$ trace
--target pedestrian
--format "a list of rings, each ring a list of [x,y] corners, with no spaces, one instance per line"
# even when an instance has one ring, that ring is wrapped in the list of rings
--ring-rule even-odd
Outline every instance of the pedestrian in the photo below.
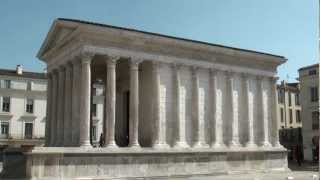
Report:
[[[104,143],[103,133],[101,133],[99,140],[99,147],[103,147]]]

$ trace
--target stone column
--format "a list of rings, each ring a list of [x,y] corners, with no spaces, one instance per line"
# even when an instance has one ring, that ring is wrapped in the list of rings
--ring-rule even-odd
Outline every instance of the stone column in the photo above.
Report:
[[[81,68],[80,64],[81,62],[78,58],[73,61],[73,65],[72,72],[73,73],[72,77],[72,145],[75,146],[79,146],[80,130],[80,124],[79,126],[80,120],[80,101],[81,97],[80,93],[81,87]]]
[[[90,104],[91,96],[91,61],[93,57],[93,54],[87,54],[83,54],[81,57],[81,90],[80,117],[80,138],[79,136],[80,142],[79,141],[80,147],[91,147],[90,140],[90,108],[91,102]]]
[[[272,120],[274,131],[274,147],[282,147],[282,146],[279,141],[280,140],[279,137],[279,118],[278,120],[279,114],[279,110],[278,97],[277,86],[277,82],[278,78],[276,77],[272,77],[271,80],[271,90],[272,104],[272,108],[273,114],[272,112],[273,118],[272,117],[273,121]]]
[[[269,139],[269,128],[268,123],[269,115],[268,110],[269,112],[268,105],[268,95],[266,89],[264,85],[265,85],[265,80],[264,78],[259,76],[258,79],[258,81],[260,81],[260,88],[261,107],[262,125],[263,136],[262,138],[261,145],[264,147],[270,147],[271,145]]]
[[[254,109],[253,103],[254,103],[253,99],[253,95],[251,91],[250,90],[250,78],[248,74],[243,74],[244,86],[244,90],[246,101],[245,103],[246,105],[247,118],[248,132],[248,142],[246,143],[246,147],[256,147],[254,136],[254,127],[253,122],[254,118],[254,114],[253,107]]]
[[[197,67],[193,67],[192,70],[192,81],[193,85],[192,102],[192,120],[193,120],[195,125],[194,129],[195,133],[194,143],[193,147],[197,148],[206,147],[207,145],[205,141],[205,130],[204,119],[200,118],[200,110],[199,103],[200,105],[199,96],[199,80],[198,69]]]
[[[106,133],[104,133],[105,137],[105,145],[103,146],[110,148],[116,148],[117,146],[116,142],[115,141],[115,124],[116,104],[116,62],[121,57],[115,56],[110,56],[107,61],[107,72],[106,93],[106,100],[105,104],[106,110],[106,117],[105,121],[106,127]]]
[[[47,147],[51,145],[51,123],[52,119],[51,117],[52,111],[51,107],[52,101],[52,74],[48,72],[47,75],[48,80],[47,83],[47,98],[46,115],[45,133],[45,146]]]
[[[130,61],[130,94],[129,121],[129,147],[140,147],[138,140],[138,136],[139,116],[139,64],[142,60],[132,59]]]
[[[68,64],[64,67],[66,67],[66,71],[65,73],[66,77],[65,82],[65,100],[64,105],[65,103],[64,114],[64,146],[71,146],[72,144],[72,104],[72,66],[69,64]]]
[[[214,132],[214,139],[211,143],[211,147],[216,148],[220,148],[224,147],[223,137],[223,133],[222,116],[222,109],[223,103],[222,94],[222,90],[219,88],[218,83],[218,77],[220,73],[219,71],[212,69],[211,70],[211,87],[212,95],[213,97],[211,102],[212,102],[213,121],[214,127],[212,128]]]
[[[51,122],[50,126],[51,132],[50,130],[51,136],[50,145],[51,147],[56,146],[57,138],[57,109],[58,105],[57,104],[58,86],[58,74],[57,70],[53,70],[52,73],[52,99],[51,106],[52,111],[51,116]]]
[[[161,107],[160,102],[161,104],[160,95],[160,62],[156,62],[154,61],[152,62],[153,84],[153,89],[154,99],[153,104],[154,124],[153,143],[152,147],[155,148],[168,148],[169,146],[166,141],[166,120],[165,118],[161,118]]]
[[[235,73],[233,72],[228,72],[228,76],[227,76],[229,88],[230,101],[231,119],[232,124],[231,128],[232,128],[231,132],[232,134],[232,138],[229,144],[232,147],[238,147],[240,146],[239,137],[239,96],[238,92],[235,87]]]
[[[180,103],[181,98],[180,93],[180,84],[181,86],[180,71],[181,65],[173,64],[174,83],[175,99],[176,112],[175,113],[175,118],[177,121],[177,126],[175,130],[177,132],[175,132],[177,136],[176,141],[174,145],[175,148],[184,148],[188,147],[188,145],[186,141],[186,125],[185,118],[182,118],[181,115],[182,110],[180,109],[185,107],[181,107],[181,101]]]
[[[64,93],[65,87],[64,89],[65,81],[65,68],[64,66],[60,66],[58,75],[59,77],[58,94],[57,99],[58,97],[57,110],[57,141],[56,146],[63,146],[64,138],[64,107],[65,91]]]

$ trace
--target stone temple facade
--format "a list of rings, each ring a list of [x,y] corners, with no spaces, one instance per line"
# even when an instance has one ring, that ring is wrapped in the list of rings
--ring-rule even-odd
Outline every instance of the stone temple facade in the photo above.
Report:
[[[286,151],[279,143],[277,119],[279,115],[277,102],[276,71],[277,67],[286,61],[285,57],[201,42],[123,28],[70,19],[56,19],[53,24],[37,56],[48,65],[48,104],[46,130],[46,147],[36,148],[26,154],[26,176],[37,179],[58,177],[66,179],[79,177],[92,178],[152,177],[227,173],[257,171],[283,171],[287,169]],[[92,84],[98,81],[104,84],[104,120],[103,147],[93,148],[90,142]]]

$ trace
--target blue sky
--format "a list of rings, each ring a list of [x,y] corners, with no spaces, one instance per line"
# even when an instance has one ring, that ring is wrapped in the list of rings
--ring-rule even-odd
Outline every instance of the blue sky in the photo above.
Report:
[[[318,28],[318,0],[312,0],[196,0],[98,0],[94,1],[76,0],[1,0],[0,9],[0,68],[15,68],[16,64],[22,64],[27,71],[42,71],[46,66],[35,57],[54,19],[60,17],[87,20],[107,24],[126,27],[202,41],[281,55],[286,57],[289,61],[278,69],[280,78],[292,81],[297,77],[297,68],[316,63],[318,59],[318,44],[317,40]]]

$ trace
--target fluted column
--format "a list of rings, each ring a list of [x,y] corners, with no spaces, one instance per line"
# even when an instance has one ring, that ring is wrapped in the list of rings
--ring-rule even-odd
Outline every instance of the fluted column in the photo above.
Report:
[[[180,71],[181,65],[173,64],[174,83],[175,99],[176,112],[175,113],[175,118],[177,121],[177,126],[175,130],[177,135],[176,140],[174,146],[176,148],[184,148],[188,147],[188,145],[186,141],[186,125],[185,118],[182,118],[180,114],[181,114],[182,110],[180,109],[185,107],[181,107],[181,105],[180,98],[181,100],[180,91],[181,80],[180,77]]]
[[[65,80],[65,100],[64,105],[65,103],[64,114],[64,146],[71,146],[72,144],[72,130],[73,132],[72,125],[72,84],[72,66],[69,64],[66,65]]]
[[[56,70],[53,70],[52,73],[52,105],[51,110],[52,108],[51,119],[51,127],[50,125],[51,133],[51,138],[50,145],[51,147],[56,146],[57,138],[57,110],[58,106],[57,104],[58,86],[58,75]]]
[[[90,108],[91,102],[90,104],[91,96],[91,61],[93,57],[93,54],[83,54],[81,57],[81,93],[80,114],[80,147],[91,147],[90,140]]]
[[[57,117],[57,137],[56,146],[63,146],[64,136],[64,111],[65,103],[64,105],[65,94],[64,90],[66,89],[64,88],[65,82],[65,68],[64,66],[60,66],[58,75],[59,77],[59,83],[58,94],[57,99],[58,97]]]
[[[154,110],[153,109],[154,119],[154,124],[153,143],[152,147],[155,148],[167,148],[169,147],[166,141],[166,119],[163,117],[161,117],[161,107],[160,102],[161,104],[160,97],[160,63],[158,62],[153,61],[152,64],[153,82],[154,100],[153,104]]]
[[[212,142],[211,143],[211,147],[216,148],[220,148],[224,147],[223,137],[223,133],[222,116],[222,105],[223,107],[222,91],[220,87],[219,89],[218,81],[218,77],[220,73],[221,72],[217,72],[217,70],[213,69],[211,71],[211,83],[212,101],[213,122],[213,132],[214,138]]]
[[[270,77],[271,83],[271,88],[272,104],[272,108],[271,110],[273,111],[272,116],[273,114],[272,120],[273,120],[272,122],[274,130],[274,147],[282,147],[279,140],[279,120],[278,118],[279,112],[278,96],[277,89],[277,82],[278,78],[276,77],[272,77],[271,79]]]
[[[81,85],[81,61],[77,58],[71,63],[73,63],[72,72],[73,73],[72,78],[72,108],[72,124],[71,122],[72,130],[72,146],[79,146],[80,128],[80,101],[81,97],[80,93]]]
[[[48,79],[47,84],[47,99],[46,114],[45,131],[45,146],[47,146],[47,147],[51,145],[51,123],[52,119],[51,117],[52,111],[51,107],[52,101],[52,74],[48,72],[47,75]]]
[[[263,147],[270,147],[271,145],[269,139],[269,128],[268,123],[269,115],[268,110],[269,112],[268,105],[268,95],[265,87],[265,83],[266,83],[264,78],[259,76],[258,79],[259,82],[260,80],[260,89],[259,87],[260,93],[261,111],[262,123],[262,127],[263,135],[262,139],[261,144]]]
[[[236,91],[235,82],[235,73],[233,72],[229,72],[227,77],[228,81],[229,89],[230,103],[231,113],[232,111],[231,118],[231,123],[232,121],[231,129],[232,127],[231,134],[232,132],[231,140],[229,144],[229,145],[233,147],[237,147],[240,146],[239,137],[239,95],[237,89]]]
[[[193,147],[198,148],[204,147],[208,145],[206,143],[205,140],[205,130],[204,119],[202,118],[200,118],[200,109],[199,104],[200,106],[199,93],[199,80],[198,69],[197,67],[193,67],[192,70],[192,82],[193,86],[192,100],[192,119],[194,122],[194,130],[195,134],[194,143]]]
[[[106,127],[106,133],[104,133],[105,137],[105,145],[103,146],[110,148],[116,148],[117,146],[116,142],[115,141],[115,124],[116,104],[116,61],[121,57],[115,56],[109,56],[107,62],[107,72],[106,93],[106,100],[105,104],[106,108],[106,117],[105,121]]]
[[[253,122],[254,118],[253,103],[254,103],[253,99],[253,95],[250,89],[250,78],[248,74],[243,74],[244,87],[244,91],[246,102],[245,101],[246,107],[247,120],[248,136],[248,142],[246,143],[246,147],[256,147],[254,136],[254,129]]]
[[[132,59],[130,61],[130,101],[129,118],[129,147],[140,147],[138,140],[138,136],[139,116],[139,64],[142,60]]]

